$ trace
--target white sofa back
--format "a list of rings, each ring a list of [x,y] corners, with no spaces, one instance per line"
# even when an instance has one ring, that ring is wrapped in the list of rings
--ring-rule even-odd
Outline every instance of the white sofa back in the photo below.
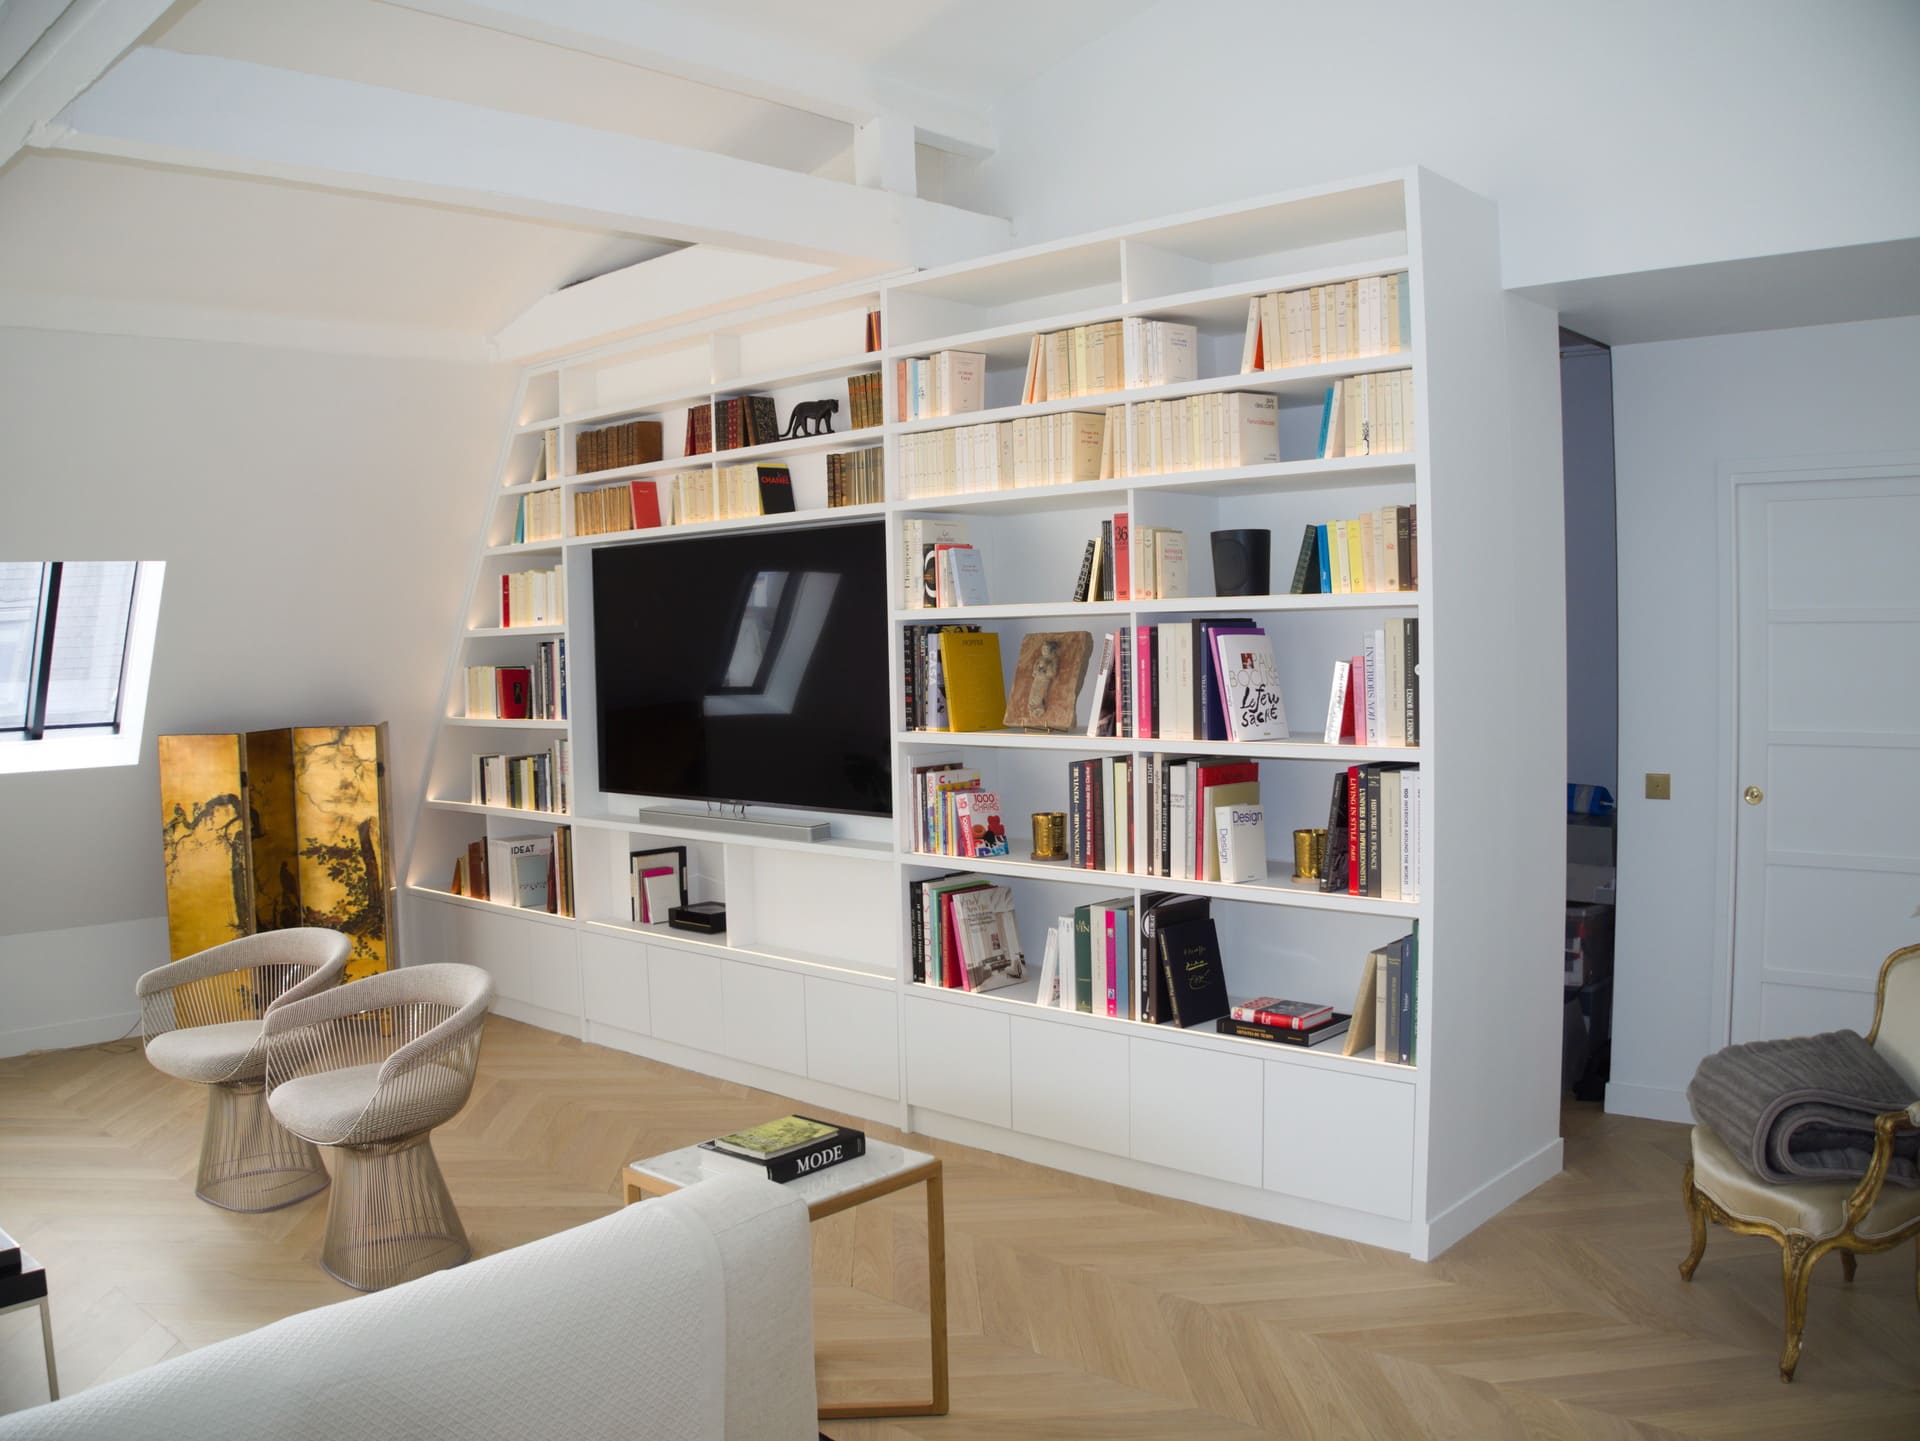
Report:
[[[340,1441],[344,1437],[417,1441],[522,1441],[542,1437],[646,1441],[813,1441],[817,1434],[807,1208],[796,1195],[761,1178],[716,1179],[517,1248],[386,1291],[305,1312],[38,1408],[0,1418],[0,1441]]]

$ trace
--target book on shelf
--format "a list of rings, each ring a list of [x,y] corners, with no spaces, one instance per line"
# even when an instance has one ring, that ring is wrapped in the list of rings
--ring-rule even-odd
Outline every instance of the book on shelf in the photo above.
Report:
[[[940,662],[939,692],[946,719],[945,729],[957,732],[999,729],[1005,710],[1005,680],[997,633],[989,631],[966,632],[943,628],[937,638]]]
[[[533,718],[533,668],[525,666],[480,666],[467,666],[465,680],[465,715],[470,718],[487,719],[518,719]]]
[[[1327,744],[1347,743],[1376,746],[1417,747],[1420,735],[1419,618],[1401,616],[1363,634],[1361,654],[1334,661],[1323,740]]]
[[[826,458],[827,480],[827,506],[831,508],[879,503],[885,499],[883,451],[878,445],[861,449],[829,453]]]
[[[562,737],[545,751],[525,754],[474,754],[469,761],[473,804],[518,809],[565,813],[570,799],[570,742]]]
[[[820,1172],[866,1154],[866,1134],[854,1128],[794,1115],[698,1143],[722,1169],[738,1163],[763,1168],[771,1181],[785,1183]]]
[[[1106,424],[1105,416],[1098,412],[1062,412],[1008,421],[950,427],[902,436],[898,442],[903,494],[909,498],[1006,490],[1100,479],[1102,445]]]
[[[883,407],[882,376],[879,370],[851,375],[847,379],[849,399],[849,427],[853,429],[866,429],[879,426],[884,423]]]
[[[556,489],[519,496],[510,543],[521,544],[561,539],[563,535],[563,507],[562,492]]]
[[[996,887],[989,877],[966,873],[953,873],[913,882],[909,888],[911,974],[915,981],[946,989],[964,989],[953,916],[953,901],[959,895]]]
[[[934,603],[939,609],[986,605],[989,599],[984,563],[977,548],[967,543],[941,543],[935,545],[931,553],[934,571]]]
[[[1407,592],[1418,590],[1416,506],[1387,506],[1354,518],[1307,525],[1289,592],[1293,594],[1327,594]]]
[[[666,923],[671,909],[688,903],[688,852],[686,846],[665,846],[629,853],[629,879],[631,918],[638,924],[660,925]]]
[[[485,898],[519,908],[568,915],[573,914],[571,883],[571,833],[568,827],[558,827],[552,834],[488,838],[484,843]]]
[[[562,480],[558,455],[559,433],[558,427],[551,425],[540,431],[534,451],[532,466],[523,484],[533,485]]]
[[[896,362],[895,404],[901,421],[951,416],[984,410],[987,358],[983,353],[949,350]]]
[[[573,495],[574,533],[581,536],[614,533],[658,527],[662,520],[656,481],[647,479],[626,481],[577,491]]]
[[[1374,1013],[1372,1028],[1376,1059],[1404,1064],[1418,1063],[1418,925],[1416,921],[1411,932],[1368,955]]]
[[[934,584],[933,555],[940,545],[969,544],[968,526],[964,520],[944,517],[906,517],[901,522],[902,553],[901,557],[902,607],[910,609],[935,608],[938,604],[937,588]]]
[[[713,406],[709,401],[688,407],[683,452],[688,457],[712,453],[714,446]]]
[[[1062,994],[1060,961],[1061,949],[1060,927],[1056,925],[1048,928],[1044,944],[1043,957],[1038,977],[1035,1004],[1050,1009],[1060,1009]]]
[[[881,311],[877,308],[866,312],[864,351],[870,353],[878,352],[883,348]]]
[[[1077,906],[1069,915],[1059,917],[1053,929],[1058,960],[1058,988],[1054,994],[1058,1008],[1122,1019],[1138,1019],[1140,951],[1132,897],[1116,897]]]
[[[1414,394],[1411,370],[1398,370],[1365,374],[1342,379],[1326,388],[1322,409],[1320,453],[1322,459],[1413,451],[1416,444]]]
[[[1350,1033],[1352,1018],[1348,1013],[1331,1012],[1322,1019],[1303,1029],[1241,1020],[1231,1015],[1219,1018],[1214,1024],[1218,1033],[1246,1039],[1305,1048],[1310,1048],[1345,1040]]]
[[[1073,730],[1079,694],[1091,656],[1092,635],[1085,631],[1031,633],[1022,638],[1002,722],[1006,727],[1058,732]]]
[[[1185,1028],[1203,1025],[1227,1014],[1229,1005],[1223,965],[1215,924],[1211,916],[1161,925],[1156,934],[1157,953],[1156,962],[1161,968],[1173,1025]]]
[[[947,792],[954,811],[948,828],[958,847],[957,854],[968,858],[1006,856],[1010,851],[998,793],[977,787]]]
[[[449,888],[451,894],[484,901],[490,899],[486,862],[486,843],[482,840],[469,843],[465,850],[457,855]]]
[[[1171,528],[1130,525],[1128,529],[1129,552],[1125,592],[1116,598],[1139,600],[1184,598],[1187,594],[1186,539],[1184,532]]]
[[[1110,407],[1105,414],[1102,478],[1123,478],[1273,463],[1280,461],[1277,396],[1245,392],[1220,392]]]
[[[563,564],[549,569],[505,573],[500,577],[499,596],[499,625],[504,628],[563,624],[565,620],[565,578]]]
[[[1419,838],[1424,785],[1418,767],[1397,763],[1348,767],[1335,778],[1336,799],[1329,818],[1329,862],[1322,867],[1320,889],[1389,900],[1417,901],[1424,877]],[[1343,853],[1336,863],[1336,845]],[[1344,802],[1338,797],[1344,787]]]
[[[1225,805],[1215,810],[1216,851],[1218,856],[1219,880],[1229,883],[1261,882],[1266,879],[1268,866],[1265,830],[1265,812],[1262,806]]]
[[[977,633],[979,626],[952,624],[917,624],[902,627],[904,702],[906,725],[909,730],[950,730],[949,717],[939,638],[944,633]]]
[[[711,404],[711,451],[726,451],[770,443],[782,438],[774,399],[771,395],[752,394],[720,398]],[[689,447],[688,454],[697,453]]]
[[[1299,1001],[1284,998],[1261,996],[1232,1002],[1228,1016],[1236,1021],[1301,1030],[1318,1024],[1334,1015],[1330,1004]]]
[[[638,419],[575,432],[575,474],[583,474],[650,463],[660,460],[663,454],[662,424],[659,420]]]
[[[1202,920],[1209,916],[1211,903],[1208,897],[1176,893],[1148,892],[1141,895],[1140,930],[1141,954],[1149,959],[1143,967],[1139,1017],[1151,1024],[1170,1024],[1173,1019],[1170,995],[1164,980],[1165,970],[1159,963],[1158,932],[1161,927]]]
[[[1031,337],[1021,403],[1032,404],[1106,393],[1136,387],[1178,383],[1197,379],[1197,326],[1133,316],[1124,320],[1100,322]]]
[[[1212,658],[1221,695],[1226,739],[1236,742],[1286,739],[1290,736],[1277,668],[1269,639],[1263,629],[1244,631],[1229,629],[1213,633]]]
[[[774,464],[738,464],[683,472],[673,477],[672,523],[678,525],[753,518],[794,509],[790,472],[786,466]]]
[[[1025,978],[1024,958],[1019,941],[1012,893],[1006,886],[997,885],[956,893],[951,898],[952,940],[958,952],[959,974],[963,989],[976,992],[991,991],[1018,983]]]
[[[1249,300],[1241,362],[1242,372],[1278,369],[1404,352],[1411,346],[1411,294],[1406,271],[1259,295]]]

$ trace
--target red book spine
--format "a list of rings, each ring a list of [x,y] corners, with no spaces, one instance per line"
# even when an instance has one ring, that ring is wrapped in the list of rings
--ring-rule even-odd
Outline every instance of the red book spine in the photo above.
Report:
[[[1144,625],[1135,628],[1135,663],[1134,712],[1135,734],[1137,738],[1153,738],[1153,683],[1150,639],[1154,628]]]
[[[503,575],[501,579],[500,624],[504,629],[512,624],[510,601],[511,580],[510,576]]]
[[[1348,767],[1348,800],[1347,804],[1348,826],[1348,894],[1359,896],[1360,854],[1364,841],[1357,823],[1359,814],[1360,766]]]
[[[1130,532],[1127,512],[1116,513],[1113,519],[1113,542],[1115,550],[1115,600],[1130,600]]]
[[[1105,1014],[1111,1017],[1118,1015],[1118,968],[1116,922],[1116,912],[1111,907],[1104,909],[1104,960]]]
[[[649,480],[630,481],[633,529],[657,528],[661,524],[656,483]]]

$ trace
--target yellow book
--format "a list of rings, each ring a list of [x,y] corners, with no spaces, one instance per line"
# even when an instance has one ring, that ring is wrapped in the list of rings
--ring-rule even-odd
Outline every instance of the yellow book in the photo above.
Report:
[[[946,632],[940,636],[942,669],[948,705],[949,730],[958,731],[1002,730],[1007,696],[998,635],[992,632]]]
[[[1336,520],[1328,522],[1329,556],[1333,567],[1332,594],[1347,594],[1352,592],[1349,545],[1347,536],[1348,522]]]
[[[1358,528],[1357,552],[1350,556],[1350,571],[1355,583],[1354,592],[1370,592],[1376,588],[1378,571],[1373,556],[1374,524],[1372,515],[1369,511],[1348,524],[1351,545],[1356,524]]]

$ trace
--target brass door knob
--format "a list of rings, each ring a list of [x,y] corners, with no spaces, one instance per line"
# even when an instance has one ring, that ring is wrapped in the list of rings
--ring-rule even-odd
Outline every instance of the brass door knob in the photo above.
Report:
[[[1744,799],[1748,805],[1758,805],[1764,800],[1764,794],[1761,788],[1750,784],[1744,791]]]

